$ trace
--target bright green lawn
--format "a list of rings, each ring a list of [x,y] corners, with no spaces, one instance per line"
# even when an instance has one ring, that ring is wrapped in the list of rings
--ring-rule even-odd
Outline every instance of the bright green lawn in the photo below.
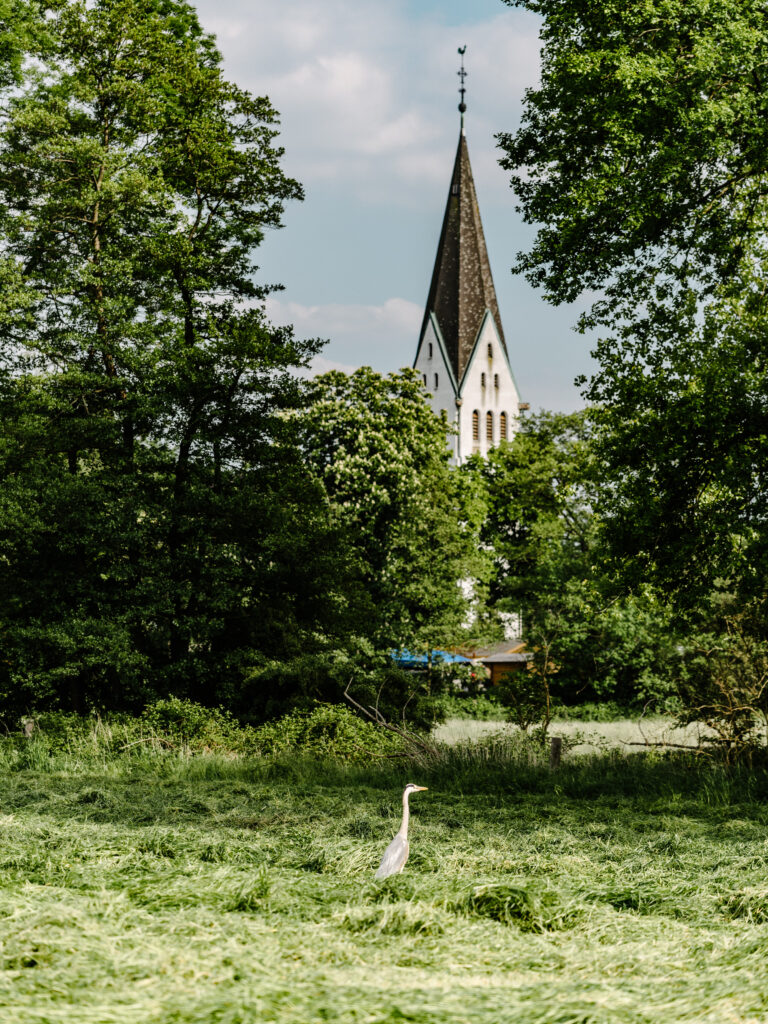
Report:
[[[14,771],[3,779],[0,860],[1,951],[0,1018],[3,1022],[202,1022],[450,1022],[540,1024],[635,1022],[765,1022],[768,1018],[768,815],[766,778],[727,777],[687,763],[606,758],[567,766],[554,778],[544,766],[489,773],[485,792],[481,772],[448,768],[414,780],[431,785],[414,799],[410,860],[404,874],[378,887],[371,878],[379,856],[396,829],[402,773],[326,770],[168,759],[107,766],[108,775]]]

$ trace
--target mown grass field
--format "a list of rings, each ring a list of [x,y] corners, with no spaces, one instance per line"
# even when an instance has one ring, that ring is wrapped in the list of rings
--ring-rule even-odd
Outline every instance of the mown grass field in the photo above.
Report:
[[[371,877],[382,851],[398,826],[400,789],[412,773],[396,763],[368,768],[212,757],[124,756],[103,761],[55,759],[4,773],[0,854],[0,1020],[10,1022],[283,1024],[413,1022],[556,1024],[628,1022],[764,1022],[768,1017],[768,780],[764,774],[726,773],[688,758],[610,754],[569,760],[556,775],[529,758],[451,754],[413,779],[431,788],[413,799],[411,857],[404,874],[379,885]]]

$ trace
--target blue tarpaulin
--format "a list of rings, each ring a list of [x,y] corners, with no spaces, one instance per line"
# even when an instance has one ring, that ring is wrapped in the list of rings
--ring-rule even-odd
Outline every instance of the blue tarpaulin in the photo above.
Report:
[[[391,654],[393,660],[403,667],[427,667],[429,663],[429,658],[427,654],[414,654],[404,649]],[[472,664],[470,659],[458,654],[442,650],[432,650],[431,655],[432,664],[436,666],[443,664]]]

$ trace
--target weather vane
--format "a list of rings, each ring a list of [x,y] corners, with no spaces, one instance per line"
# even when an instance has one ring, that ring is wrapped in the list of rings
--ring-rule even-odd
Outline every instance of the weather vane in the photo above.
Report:
[[[467,48],[466,44],[458,49],[458,53],[461,57],[461,68],[457,73],[460,78],[460,91],[461,100],[458,108],[461,114],[461,129],[463,135],[464,123],[464,114],[467,109],[465,99],[466,88],[464,83],[468,73],[466,71],[464,67],[464,55]]]

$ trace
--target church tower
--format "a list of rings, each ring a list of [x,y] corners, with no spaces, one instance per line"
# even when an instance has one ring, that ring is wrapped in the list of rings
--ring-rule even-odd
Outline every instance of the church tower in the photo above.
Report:
[[[495,445],[512,437],[520,410],[520,400],[508,356],[482,226],[464,129],[464,88],[463,47],[461,75],[461,129],[429,293],[414,364],[421,375],[436,414],[443,412],[459,433],[450,437],[454,463],[460,463],[473,453],[484,454]]]

